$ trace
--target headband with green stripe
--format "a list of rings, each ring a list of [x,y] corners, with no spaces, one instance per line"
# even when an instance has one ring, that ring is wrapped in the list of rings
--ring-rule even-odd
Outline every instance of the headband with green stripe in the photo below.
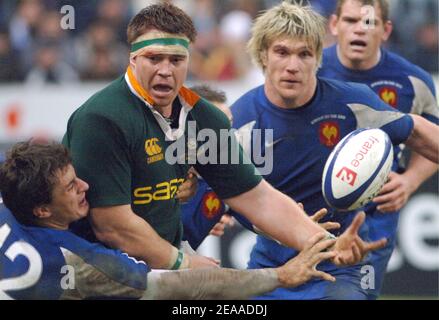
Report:
[[[157,38],[153,39],[145,40],[139,42],[133,43],[131,47],[131,51],[132,53],[137,51],[145,47],[156,45],[163,46],[171,46],[178,45],[183,47],[186,49],[190,48],[189,47],[189,41],[186,40],[181,38]]]

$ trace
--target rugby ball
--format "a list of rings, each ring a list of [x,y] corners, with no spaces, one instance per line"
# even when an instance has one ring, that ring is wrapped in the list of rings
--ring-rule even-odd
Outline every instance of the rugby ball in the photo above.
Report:
[[[383,131],[379,129],[357,129],[346,136],[337,144],[327,160],[324,168],[322,180],[322,189],[324,198],[329,206],[341,211],[348,211],[357,209],[369,203],[379,192],[387,180],[392,167],[393,157],[393,147],[389,136]]]

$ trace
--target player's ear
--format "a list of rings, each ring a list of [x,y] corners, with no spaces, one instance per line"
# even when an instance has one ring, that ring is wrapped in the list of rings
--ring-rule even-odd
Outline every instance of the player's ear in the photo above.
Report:
[[[266,49],[261,52],[261,60],[264,71],[265,69],[266,68],[268,59],[267,54],[268,56],[268,50]]]
[[[43,205],[41,206],[36,207],[33,209],[33,213],[37,218],[42,219],[47,218],[51,216],[51,212],[47,206]]]
[[[338,20],[338,16],[334,14],[332,14],[329,19],[329,29],[330,31],[333,36],[337,36],[338,35],[337,26]]]
[[[130,65],[133,71],[134,69],[135,71],[136,59],[137,56],[133,57],[130,57],[129,60]]]
[[[383,28],[384,26],[384,33],[382,37],[382,41],[387,41],[389,38],[393,30],[393,25],[391,21],[389,20],[385,22]]]

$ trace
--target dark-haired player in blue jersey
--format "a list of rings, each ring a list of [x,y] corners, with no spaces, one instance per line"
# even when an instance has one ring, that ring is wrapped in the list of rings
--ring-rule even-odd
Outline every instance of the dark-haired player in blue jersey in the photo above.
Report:
[[[389,5],[387,0],[338,0],[336,10],[330,21],[330,28],[333,34],[338,40],[337,44],[323,51],[323,62],[318,74],[323,77],[366,84],[385,102],[400,112],[420,115],[436,124],[439,122],[439,113],[433,80],[429,74],[420,68],[401,57],[381,47],[382,43],[388,39],[392,31],[392,24],[389,18]],[[382,190],[380,195],[374,199],[375,204],[370,205],[367,209],[366,221],[369,227],[369,236],[371,240],[386,237],[389,242],[388,246],[372,253],[370,259],[375,271],[375,285],[367,291],[370,298],[375,299],[379,296],[387,266],[396,242],[396,231],[398,223],[399,211],[406,203],[410,196],[420,185],[437,171],[438,166],[415,152],[412,152],[411,158],[406,170],[400,165],[401,147],[395,147],[393,171],[389,176],[389,180]],[[374,10],[368,10],[367,5],[372,6]]]
[[[314,277],[321,277],[330,281],[336,280],[331,276],[315,270],[314,266],[323,260],[336,257],[336,252],[321,252],[334,245],[335,240],[324,240],[326,233],[318,233],[306,243],[301,255],[279,268],[262,270],[249,270],[213,269],[162,272],[150,269],[144,262],[138,261],[118,250],[111,250],[99,244],[93,244],[75,235],[68,230],[70,223],[86,216],[89,210],[89,205],[86,199],[87,183],[77,177],[67,149],[58,143],[38,144],[30,142],[24,142],[16,145],[10,150],[4,163],[0,167],[0,191],[8,211],[0,202],[0,300],[11,299],[81,299],[85,298],[164,299],[215,299],[220,298],[241,299],[282,286],[297,286]]]
[[[273,139],[260,139],[262,152],[273,152],[273,171],[264,173],[264,178],[276,188],[304,205],[306,212],[312,212],[326,205],[321,190],[322,171],[327,158],[339,140],[355,129],[365,127],[381,128],[389,135],[394,145],[404,142],[424,156],[437,163],[439,127],[419,116],[400,113],[383,102],[365,85],[349,83],[315,77],[321,61],[325,31],[325,20],[310,8],[292,4],[286,1],[270,9],[256,19],[248,47],[252,57],[265,74],[265,84],[245,94],[232,105],[234,127],[238,128],[243,139],[243,145],[252,146],[255,141],[252,132],[256,129],[273,129]],[[337,283],[326,283],[316,280],[292,289],[278,289],[261,297],[275,299],[366,299],[368,284],[367,269],[363,268],[366,261],[351,267],[339,268],[330,262],[323,263],[319,268],[337,277]],[[298,252],[259,235],[252,251],[248,267],[252,269],[279,266]],[[326,219],[341,223],[340,233],[344,231],[355,213],[340,213],[331,209]],[[358,233],[362,236],[368,238],[367,226],[363,226]],[[252,143],[245,141],[253,139]]]

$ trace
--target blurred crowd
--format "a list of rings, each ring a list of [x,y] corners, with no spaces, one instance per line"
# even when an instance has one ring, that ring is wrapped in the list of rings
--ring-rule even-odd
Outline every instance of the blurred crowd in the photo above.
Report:
[[[131,17],[143,7],[156,1],[150,0],[77,0],[73,1],[61,0],[0,0],[0,82],[55,83],[86,81],[108,80],[116,77],[124,71],[128,63],[128,47],[125,33],[126,27]],[[179,6],[189,13],[193,19],[198,33],[198,38],[192,49],[189,80],[202,81],[222,81],[240,79],[249,74],[253,68],[245,49],[252,21],[260,11],[277,3],[281,0],[168,0]],[[396,28],[387,46],[432,73],[438,73],[438,0],[391,0],[391,17]],[[310,0],[309,2],[321,13],[328,17],[335,8],[335,0]],[[64,5],[71,5],[74,10],[74,29],[62,29],[60,23],[67,12],[60,13]],[[328,46],[333,40],[328,36]]]

